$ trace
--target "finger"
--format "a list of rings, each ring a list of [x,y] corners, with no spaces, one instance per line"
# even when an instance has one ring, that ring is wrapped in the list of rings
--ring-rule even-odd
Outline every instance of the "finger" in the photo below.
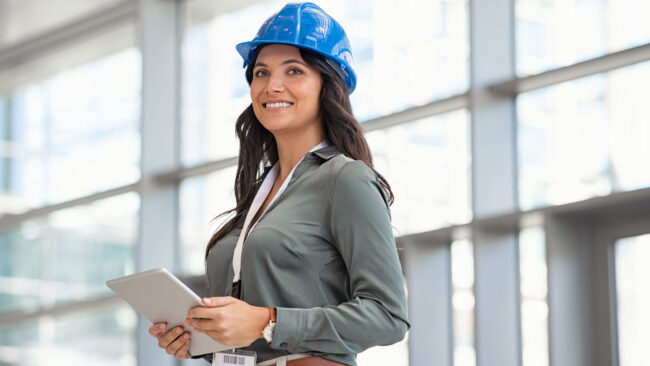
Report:
[[[165,334],[159,337],[159,347],[162,348],[166,349],[171,343],[183,333],[183,328],[181,327],[175,327],[169,331]]]
[[[188,340],[176,353],[174,356],[179,359],[187,359],[191,357],[189,353],[189,348],[192,340]]]
[[[205,305],[209,307],[215,307],[224,306],[235,302],[239,300],[234,298],[234,297],[229,296],[225,296],[227,297],[219,297],[203,298],[202,300]]]
[[[193,307],[195,308],[190,309],[187,314],[187,318],[197,318],[212,319],[219,315],[219,310],[217,309],[213,309],[202,307]]]
[[[214,331],[219,330],[219,329],[216,323],[213,319],[207,319],[193,318],[186,322],[196,330],[203,332],[210,330]]]
[[[190,338],[190,334],[187,332],[183,334],[183,335],[179,337],[166,347],[166,352],[171,355],[176,355],[176,354],[185,344]]]
[[[161,335],[166,328],[166,323],[162,322],[160,322],[152,325],[149,329],[149,334],[157,338]]]

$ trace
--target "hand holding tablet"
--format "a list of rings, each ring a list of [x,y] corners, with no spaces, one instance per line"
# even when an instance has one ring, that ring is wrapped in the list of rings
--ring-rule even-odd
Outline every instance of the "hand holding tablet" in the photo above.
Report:
[[[165,329],[159,329],[157,335],[164,338],[159,338],[160,344],[169,345],[178,350],[174,352],[183,358],[184,353],[181,347],[185,346],[186,340],[180,336],[185,332],[173,333],[182,328],[189,336],[190,343],[188,350],[191,355],[199,355],[237,348],[232,346],[228,346],[217,342],[204,333],[196,332],[183,325],[189,310],[195,307],[205,307],[200,297],[196,294],[172,274],[163,268],[159,268],[107,281],[107,286],[121,297],[138,312],[153,323],[166,323]],[[156,330],[153,326],[150,331],[153,337]]]
[[[187,359],[193,357],[189,352],[189,348],[191,344],[191,332],[184,331],[183,327],[177,327],[170,329],[167,328],[167,324],[163,322],[152,324],[149,330],[149,334],[156,338],[158,341],[158,347],[164,349],[168,354],[173,356],[178,359]]]

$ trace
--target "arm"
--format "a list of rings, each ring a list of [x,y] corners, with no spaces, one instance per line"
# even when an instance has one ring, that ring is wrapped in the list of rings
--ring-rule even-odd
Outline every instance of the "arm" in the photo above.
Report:
[[[390,212],[381,188],[372,171],[361,161],[346,163],[339,173],[332,188],[330,226],[333,242],[343,259],[350,277],[351,300],[336,306],[309,309],[277,308],[277,321],[271,347],[295,353],[306,352],[316,352],[345,354],[358,353],[372,346],[392,344],[402,339],[409,328],[406,312],[406,301],[402,275],[390,221]]]

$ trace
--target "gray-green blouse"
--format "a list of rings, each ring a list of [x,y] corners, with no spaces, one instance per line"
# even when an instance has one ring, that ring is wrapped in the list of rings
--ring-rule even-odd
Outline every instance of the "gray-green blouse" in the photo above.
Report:
[[[277,308],[277,321],[271,345],[261,338],[244,349],[256,351],[259,362],[291,353],[313,354],[348,365],[356,365],[356,354],[372,346],[391,344],[402,340],[409,327],[403,278],[391,226],[389,206],[376,174],[361,161],[354,160],[340,153],[334,144],[307,154],[295,170],[285,190],[267,209],[244,242],[242,254],[240,298],[251,305]],[[232,261],[234,248],[243,226],[245,213],[236,227],[213,246],[206,261],[209,289],[212,296],[232,296]]]

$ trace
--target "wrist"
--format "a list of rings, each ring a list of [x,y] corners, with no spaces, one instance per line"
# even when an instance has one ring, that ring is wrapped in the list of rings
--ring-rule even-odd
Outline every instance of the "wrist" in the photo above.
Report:
[[[262,307],[258,307],[258,310],[257,308],[259,314],[258,319],[259,319],[258,324],[258,329],[262,329],[263,330],[266,325],[269,324],[270,318],[270,313],[268,309],[269,308]]]

